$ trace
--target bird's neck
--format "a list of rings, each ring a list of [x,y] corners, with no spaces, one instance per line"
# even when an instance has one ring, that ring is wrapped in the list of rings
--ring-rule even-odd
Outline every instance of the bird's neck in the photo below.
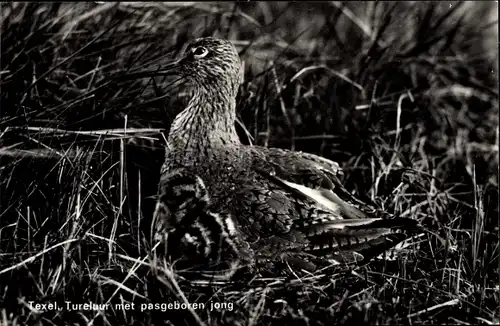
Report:
[[[202,150],[208,147],[240,142],[236,132],[234,123],[236,118],[235,108],[236,104],[236,94],[220,88],[214,91],[213,89],[209,90],[202,88],[198,88],[193,93],[193,95],[185,109],[177,115],[172,124],[168,139],[169,145],[181,150]]]

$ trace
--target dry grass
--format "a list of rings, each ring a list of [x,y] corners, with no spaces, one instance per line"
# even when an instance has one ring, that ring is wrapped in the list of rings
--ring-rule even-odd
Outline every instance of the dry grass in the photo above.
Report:
[[[499,324],[498,147],[498,61],[496,3],[402,2],[236,3],[88,3],[79,4],[1,3],[0,210],[0,320],[3,325],[46,324],[152,324],[160,318],[168,325],[216,324],[249,325],[298,323],[303,325],[416,323]],[[339,162],[344,167],[346,188],[389,212],[417,219],[430,231],[408,247],[406,253],[391,261],[376,261],[356,271],[339,268],[298,277],[294,270],[286,275],[225,283],[194,282],[181,277],[170,264],[157,258],[148,237],[158,174],[163,155],[164,133],[185,102],[186,93],[170,87],[171,79],[122,80],[119,76],[146,68],[153,69],[172,59],[195,36],[216,35],[234,40],[245,62],[246,77],[238,98],[239,131],[243,142],[288,148],[322,154]],[[67,309],[64,302],[109,304],[105,310]],[[177,309],[160,304],[203,303],[206,308]],[[39,309],[28,302],[43,304],[58,303],[62,310]],[[132,304],[136,307],[120,310],[118,304]],[[211,312],[211,302],[225,305]]]

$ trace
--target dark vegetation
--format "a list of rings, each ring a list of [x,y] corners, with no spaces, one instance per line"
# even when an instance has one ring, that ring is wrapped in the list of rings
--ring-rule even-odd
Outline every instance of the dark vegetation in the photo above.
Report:
[[[1,3],[0,211],[0,318],[2,325],[53,324],[149,324],[164,320],[166,325],[218,324],[237,325],[298,324],[303,325],[368,324],[482,324],[499,323],[498,150],[498,93],[497,2],[432,2],[204,3],[5,3]],[[174,57],[195,37],[213,35],[234,40],[245,63],[246,75],[238,97],[239,130],[243,142],[319,153],[338,162],[344,167],[346,187],[356,195],[394,214],[413,217],[429,229],[394,260],[377,260],[356,271],[343,269],[306,276],[279,276],[229,284],[191,283],[180,277],[164,262],[153,259],[149,227],[163,151],[164,135],[187,98],[183,89],[169,87],[171,79],[119,80],[126,72],[157,68]],[[44,303],[136,303],[135,309],[115,310],[36,311],[28,302]],[[207,303],[206,309],[139,310],[139,303],[185,302]],[[233,307],[210,312],[210,302],[232,303]]]

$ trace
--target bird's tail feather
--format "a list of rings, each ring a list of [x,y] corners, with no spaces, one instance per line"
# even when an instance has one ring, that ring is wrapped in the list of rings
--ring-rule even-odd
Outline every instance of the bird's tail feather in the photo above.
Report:
[[[335,220],[312,225],[308,227],[306,232],[309,242],[307,250],[315,255],[326,257],[337,254],[344,254],[348,252],[356,253],[366,260],[376,256],[409,237],[408,234],[418,229],[418,224],[415,220],[404,218],[397,218],[393,219],[363,219]]]
[[[390,233],[388,234],[381,235],[371,238],[366,238],[362,241],[355,243],[351,243],[349,244],[345,243],[337,248],[337,250],[333,251],[327,248],[319,248],[311,250],[313,254],[338,263],[347,264],[354,263],[363,264],[374,258],[384,253],[409,237],[403,233]]]

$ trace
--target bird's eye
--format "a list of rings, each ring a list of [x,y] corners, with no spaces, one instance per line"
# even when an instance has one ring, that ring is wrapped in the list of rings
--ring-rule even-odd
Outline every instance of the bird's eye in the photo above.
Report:
[[[197,59],[205,57],[208,53],[208,49],[207,49],[204,47],[200,46],[192,50],[192,52],[195,58]]]

